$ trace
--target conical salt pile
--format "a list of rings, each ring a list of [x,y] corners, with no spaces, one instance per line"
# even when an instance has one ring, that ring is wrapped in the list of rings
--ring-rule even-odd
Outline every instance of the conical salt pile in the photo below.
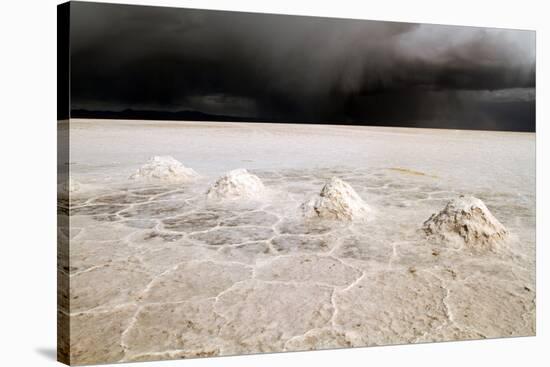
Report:
[[[322,189],[319,195],[305,202],[301,207],[306,217],[317,217],[327,219],[346,221],[351,221],[359,219],[366,219],[372,211],[368,206],[349,184],[334,176]]]
[[[486,206],[481,200],[471,196],[461,196],[448,202],[443,210],[436,214],[433,214],[423,225],[423,229],[428,236],[435,236],[447,240],[460,240],[473,249],[480,250],[486,249],[490,250],[494,250],[496,244],[507,236],[507,230],[492,214]]]
[[[170,156],[153,156],[147,163],[137,170],[134,174],[130,176],[130,179],[137,180],[153,181],[174,182],[185,182],[193,180],[199,176],[193,169],[185,167],[182,163]]]
[[[245,169],[236,169],[227,173],[218,179],[207,192],[207,198],[220,200],[244,198],[245,199],[258,199],[264,194],[265,188],[261,180],[257,176],[250,173]]]

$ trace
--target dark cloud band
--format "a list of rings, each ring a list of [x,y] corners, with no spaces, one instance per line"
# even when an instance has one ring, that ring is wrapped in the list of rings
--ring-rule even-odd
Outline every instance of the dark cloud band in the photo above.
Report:
[[[524,31],[275,15],[87,3],[71,3],[72,109],[84,108],[91,111],[125,109],[166,111],[193,110],[216,115],[256,118],[260,120],[395,125],[534,131],[535,32]]]

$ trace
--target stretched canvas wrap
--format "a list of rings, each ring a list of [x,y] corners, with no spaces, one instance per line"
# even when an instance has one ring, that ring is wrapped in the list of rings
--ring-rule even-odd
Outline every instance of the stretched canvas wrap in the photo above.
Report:
[[[144,6],[72,2],[58,5],[58,359],[66,364],[90,364],[387,345],[535,335],[535,31],[530,31]]]

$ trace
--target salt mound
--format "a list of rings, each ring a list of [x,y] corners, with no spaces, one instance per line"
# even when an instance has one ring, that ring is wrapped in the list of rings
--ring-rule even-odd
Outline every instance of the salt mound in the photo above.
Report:
[[[57,189],[58,187],[58,195],[60,199],[68,199],[71,193],[74,193],[80,190],[80,183],[70,177],[68,177],[70,178],[66,181],[62,183],[58,184]]]
[[[227,173],[218,179],[208,191],[207,196],[208,199],[231,199],[244,198],[253,199],[261,197],[265,190],[265,188],[261,180],[255,175],[251,174],[245,169],[236,169]]]
[[[193,169],[185,167],[182,163],[170,156],[153,156],[147,163],[137,170],[134,174],[130,176],[130,179],[137,180],[146,180],[159,181],[178,182],[190,181],[200,176]]]
[[[365,219],[371,213],[371,209],[367,205],[349,184],[334,176],[322,189],[318,197],[315,197],[305,202],[301,207],[306,217],[318,217],[326,219],[332,219],[346,221],[350,221],[358,219]]]
[[[72,193],[77,191],[80,190],[80,183],[77,181],[72,179],[72,177],[70,177],[68,181],[64,184],[64,188],[67,192]]]
[[[441,212],[432,215],[423,225],[423,229],[427,235],[432,236],[433,235],[446,240],[459,239],[463,241],[468,246],[477,250],[493,250],[497,242],[505,238],[507,234],[507,230],[492,214],[486,206],[481,200],[471,196],[461,196],[450,201]]]

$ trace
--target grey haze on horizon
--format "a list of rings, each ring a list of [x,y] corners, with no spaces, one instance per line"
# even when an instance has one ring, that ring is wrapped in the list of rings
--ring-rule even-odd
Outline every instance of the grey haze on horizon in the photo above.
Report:
[[[207,114],[250,118],[264,121],[330,123],[495,130],[535,131],[535,31],[530,31],[296,16],[129,5],[71,2],[71,110],[96,111],[148,110],[157,111],[199,111]]]

